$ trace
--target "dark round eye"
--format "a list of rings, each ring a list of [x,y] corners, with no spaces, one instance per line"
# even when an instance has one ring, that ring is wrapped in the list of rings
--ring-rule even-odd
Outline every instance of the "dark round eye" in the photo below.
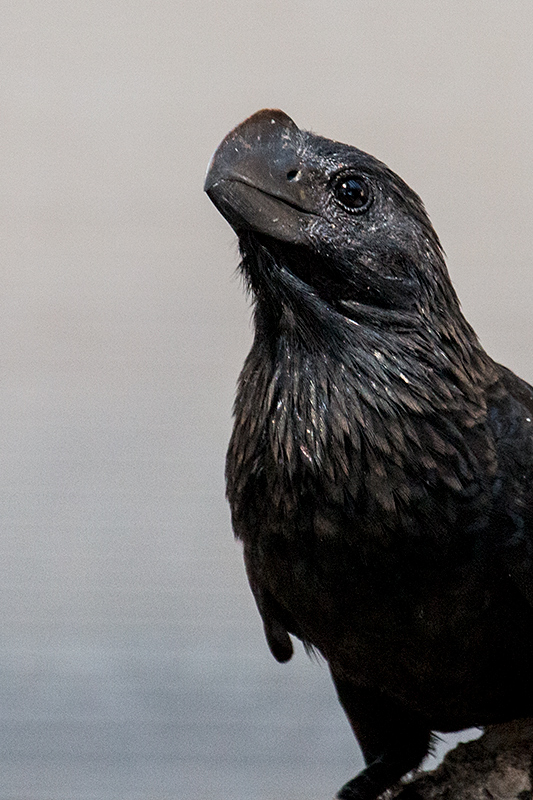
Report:
[[[370,203],[371,197],[369,189],[364,179],[355,175],[348,175],[344,174],[336,179],[333,185],[333,193],[336,200],[345,208],[351,211],[364,209]]]

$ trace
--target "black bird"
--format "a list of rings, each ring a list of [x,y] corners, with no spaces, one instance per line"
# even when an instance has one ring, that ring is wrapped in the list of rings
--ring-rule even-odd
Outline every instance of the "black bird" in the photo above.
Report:
[[[255,339],[240,378],[235,407],[235,423],[227,458],[227,490],[236,535],[243,543],[247,573],[273,656],[282,663],[292,657],[291,633],[326,658],[340,699],[368,766],[336,795],[344,800],[371,800],[419,765],[428,751],[433,731],[446,732],[533,715],[533,388],[488,356],[462,314],[446,268],[440,243],[418,196],[384,164],[355,148],[303,131],[281,110],[262,110],[230,132],[213,155],[204,188],[239,236],[243,276],[254,298]]]

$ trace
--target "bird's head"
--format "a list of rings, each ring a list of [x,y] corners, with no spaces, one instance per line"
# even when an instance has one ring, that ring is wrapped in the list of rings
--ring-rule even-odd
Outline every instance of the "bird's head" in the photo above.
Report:
[[[371,309],[427,316],[450,305],[457,311],[457,299],[449,281],[438,238],[416,193],[381,162],[356,148],[303,131],[282,111],[265,109],[254,114],[229,133],[214,153],[207,172],[205,191],[239,236],[245,274],[259,303],[266,297],[269,303],[298,294],[312,295],[349,317],[366,316]]]

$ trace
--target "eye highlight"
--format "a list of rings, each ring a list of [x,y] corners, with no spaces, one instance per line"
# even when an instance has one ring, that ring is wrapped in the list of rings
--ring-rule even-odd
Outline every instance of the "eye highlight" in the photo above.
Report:
[[[370,204],[372,199],[369,188],[365,180],[358,175],[345,173],[337,177],[333,182],[332,190],[335,200],[346,209],[350,211],[361,211],[367,208]]]

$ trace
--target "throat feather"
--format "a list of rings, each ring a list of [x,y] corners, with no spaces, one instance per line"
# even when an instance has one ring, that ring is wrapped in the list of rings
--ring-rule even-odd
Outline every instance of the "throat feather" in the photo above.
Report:
[[[227,461],[228,495],[236,519],[250,507],[264,509],[256,514],[300,519],[314,508],[327,508],[347,518],[370,521],[379,514],[381,527],[392,530],[402,526],[401,516],[416,514],[428,522],[444,510],[450,495],[470,497],[475,472],[480,469],[475,454],[477,436],[483,436],[483,408],[464,395],[460,386],[447,384],[445,393],[438,394],[439,381],[425,371],[425,382],[416,377],[421,364],[414,358],[404,359],[400,370],[397,359],[384,348],[344,349],[341,358],[295,346],[294,341],[280,339],[271,359],[265,357],[265,349],[255,343],[242,372],[235,410],[235,424]],[[465,411],[472,411],[469,438],[464,438]],[[438,498],[436,507],[427,506],[430,491]],[[437,389],[437,394],[426,391],[428,384]]]

